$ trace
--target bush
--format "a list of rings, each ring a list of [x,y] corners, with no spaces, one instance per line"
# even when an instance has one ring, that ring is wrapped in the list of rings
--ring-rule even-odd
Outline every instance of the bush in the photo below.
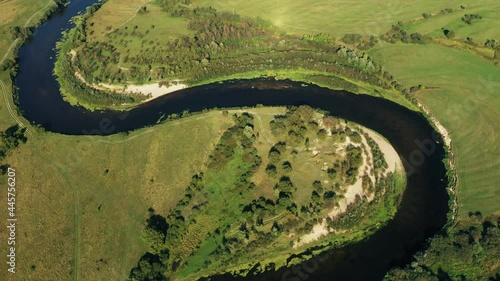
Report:
[[[469,25],[472,25],[474,20],[479,19],[483,19],[481,18],[483,17],[478,14],[465,14],[461,19],[461,20]]]
[[[451,39],[455,37],[455,32],[451,30],[445,29],[443,32],[445,36],[449,39]]]
[[[277,169],[275,165],[269,164],[266,168],[266,172],[268,175],[268,176],[272,177],[276,177],[277,173]]]
[[[281,158],[281,153],[277,150],[272,148],[268,155],[269,162],[272,163],[277,163],[279,162]]]
[[[292,170],[292,166],[290,162],[288,161],[286,161],[282,163],[282,168],[285,173],[290,173]]]
[[[342,41],[348,44],[353,44],[358,43],[361,39],[362,36],[358,34],[346,34],[342,37]]]

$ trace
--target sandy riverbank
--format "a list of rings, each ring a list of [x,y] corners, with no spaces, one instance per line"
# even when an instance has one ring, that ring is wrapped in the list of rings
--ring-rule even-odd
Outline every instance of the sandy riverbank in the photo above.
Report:
[[[94,84],[87,81],[85,79],[80,73],[76,72],[74,73],[77,78],[88,86],[98,90],[105,91],[111,91],[116,93],[129,94],[141,94],[147,97],[147,99],[143,100],[142,103],[152,100],[170,93],[178,91],[187,88],[189,85],[181,83],[177,80],[171,82],[170,86],[164,86],[157,83],[148,84],[142,85],[115,85],[103,83]]]
[[[370,148],[368,151],[368,158],[363,152],[363,163],[359,168],[357,181],[352,185],[346,187],[344,197],[339,201],[339,205],[329,212],[328,217],[333,218],[338,215],[346,212],[348,205],[355,202],[357,195],[362,196],[366,195],[369,201],[374,199],[373,194],[365,194],[362,185],[362,178],[365,173],[363,171],[369,170],[373,165],[373,154]],[[402,162],[396,151],[388,141],[377,133],[364,127],[363,132],[367,133],[378,145],[383,154],[388,166],[383,175],[386,175],[390,172],[400,171],[404,168]],[[313,228],[311,232],[300,237],[300,239],[294,243],[294,248],[316,241],[322,237],[332,233],[338,233],[343,231],[329,228],[326,218],[324,218],[321,223],[316,224]],[[341,144],[341,148],[345,149],[349,144],[359,146],[359,144],[352,143],[348,137],[345,143]],[[366,138],[362,135],[362,142],[365,147],[369,148]],[[375,183],[375,176],[367,174],[374,185]]]

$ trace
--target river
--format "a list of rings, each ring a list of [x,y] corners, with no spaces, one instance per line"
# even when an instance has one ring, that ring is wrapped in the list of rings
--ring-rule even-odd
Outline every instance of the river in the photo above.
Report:
[[[155,125],[158,119],[165,114],[179,113],[187,109],[193,112],[216,107],[233,107],[263,105],[296,105],[305,104],[328,111],[337,116],[360,124],[378,132],[389,140],[404,161],[408,176],[408,184],[395,218],[371,237],[361,242],[328,252],[327,258],[317,265],[314,261],[306,262],[297,268],[286,268],[276,271],[272,270],[252,277],[236,278],[228,275],[211,277],[214,280],[287,280],[291,281],[308,280],[380,280],[392,266],[408,263],[415,252],[423,247],[423,242],[440,230],[445,223],[448,209],[446,170],[442,160],[445,154],[442,142],[435,142],[435,132],[427,120],[420,114],[387,100],[367,95],[358,95],[342,91],[335,91],[312,85],[305,86],[300,83],[262,79],[219,83],[187,89],[164,96],[139,106],[125,113],[117,111],[98,111],[92,112],[80,107],[73,107],[62,99],[57,82],[52,75],[56,55],[54,50],[56,41],[60,39],[62,30],[68,27],[70,18],[96,1],[72,0],[68,7],[54,15],[35,31],[32,37],[19,51],[20,70],[15,82],[19,89],[20,107],[26,119],[35,124],[39,124],[49,131],[70,135],[108,135]]]

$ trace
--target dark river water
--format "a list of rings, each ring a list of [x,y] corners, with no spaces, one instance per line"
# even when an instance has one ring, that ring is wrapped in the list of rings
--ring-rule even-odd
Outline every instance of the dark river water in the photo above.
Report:
[[[342,91],[335,91],[311,85],[307,86],[288,81],[260,80],[234,81],[192,88],[173,93],[137,107],[126,113],[115,111],[103,111],[91,112],[81,108],[71,106],[62,99],[57,82],[52,75],[55,57],[54,45],[60,38],[62,30],[70,26],[69,19],[95,1],[73,0],[68,7],[52,16],[49,20],[35,31],[33,37],[20,50],[20,72],[15,81],[19,89],[20,106],[26,119],[53,132],[72,135],[98,134],[107,135],[154,125],[163,114],[179,113],[186,109],[192,112],[217,107],[233,107],[262,105],[298,105],[305,104],[328,111],[337,116],[350,120],[377,131],[388,139],[404,161],[408,176],[408,184],[399,209],[394,219],[371,237],[361,242],[328,252],[320,259],[314,259],[297,267],[287,268],[243,278],[235,278],[227,275],[211,277],[215,280],[380,280],[391,267],[409,262],[416,251],[422,249],[425,240],[440,230],[445,223],[448,210],[448,196],[446,190],[445,168],[442,161],[445,154],[442,143],[426,119],[420,114],[409,110],[390,101],[366,95],[357,95]]]

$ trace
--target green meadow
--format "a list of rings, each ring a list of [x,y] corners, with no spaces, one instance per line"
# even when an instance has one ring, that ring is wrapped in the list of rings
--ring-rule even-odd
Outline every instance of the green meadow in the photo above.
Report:
[[[18,262],[20,266],[17,273],[3,280],[126,280],[138,259],[147,249],[140,237],[148,208],[152,207],[159,212],[165,213],[182,198],[184,190],[193,174],[203,170],[208,160],[208,154],[231,122],[218,111],[189,117],[150,129],[143,129],[128,135],[122,134],[109,137],[83,137],[65,136],[49,133],[33,133],[29,135],[27,144],[14,151],[5,161],[16,170],[18,206],[17,214],[20,218],[18,234]],[[6,205],[7,189],[0,190],[0,203]],[[6,263],[1,263],[0,271],[6,272]],[[0,253],[5,257],[7,248],[2,246]],[[0,219],[5,220],[7,213],[2,211]],[[2,183],[6,176],[1,176]]]
[[[370,0],[352,1],[344,0],[336,1],[324,0],[311,2],[306,0],[279,1],[265,0],[250,1],[238,0],[234,1],[216,0],[193,0],[191,5],[210,6],[222,10],[253,17],[260,17],[270,21],[277,26],[286,31],[297,35],[308,34],[326,33],[341,36],[347,33],[356,33],[364,35],[378,35],[384,32],[399,21],[406,21],[421,18],[423,13],[434,13],[446,8],[460,9],[461,4],[467,7],[475,8],[479,6],[481,11],[498,7],[498,2],[493,0],[481,1],[472,1],[468,0],[460,1],[453,0],[445,1],[432,1],[428,0],[407,2],[395,1]],[[490,24],[489,28],[494,30],[495,26]]]
[[[371,50],[370,55],[383,64],[399,80],[408,86],[423,84],[427,90],[418,92],[418,98],[423,102],[448,130],[451,136],[456,159],[457,174],[459,179],[458,184],[459,206],[460,218],[465,219],[469,211],[480,211],[485,214],[498,213],[500,209],[498,202],[500,191],[497,184],[500,177],[500,146],[498,141],[500,126],[498,122],[500,114],[500,71],[498,67],[472,54],[440,46],[432,45],[424,46],[399,44],[385,46]]]

